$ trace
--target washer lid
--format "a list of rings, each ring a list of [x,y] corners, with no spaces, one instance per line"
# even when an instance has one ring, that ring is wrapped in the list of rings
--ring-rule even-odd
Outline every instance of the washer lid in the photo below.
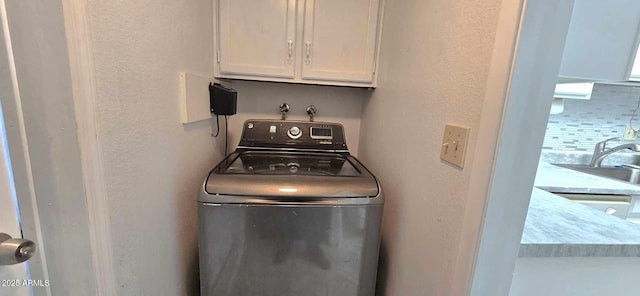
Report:
[[[361,176],[361,172],[350,162],[348,158],[339,154],[327,153],[276,153],[254,152],[246,152],[240,154],[225,168],[220,171],[224,174],[239,174],[262,175],[298,175],[321,176],[337,176],[354,177]]]
[[[348,154],[327,153],[289,152],[261,151],[246,151],[234,153],[220,163],[210,174],[206,181],[204,189],[206,193],[211,194],[239,196],[280,197],[298,198],[311,197],[329,197],[334,198],[357,197],[376,197],[379,192],[378,184],[374,176],[356,159]]]

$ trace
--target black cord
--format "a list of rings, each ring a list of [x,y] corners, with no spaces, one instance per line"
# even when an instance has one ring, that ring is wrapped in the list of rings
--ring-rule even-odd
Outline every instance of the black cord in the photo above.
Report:
[[[228,153],[228,116],[226,115],[224,115],[225,123],[225,145],[224,153],[225,157]],[[216,123],[217,129],[215,135],[211,135],[214,137],[218,137],[220,130],[219,116],[216,113]]]
[[[227,156],[228,152],[227,153],[228,143],[228,117],[227,115],[223,116],[225,117],[225,156]]]
[[[219,119],[217,114],[216,113],[216,118],[217,130],[215,135],[212,136],[214,137],[218,137],[220,129],[219,126]]]

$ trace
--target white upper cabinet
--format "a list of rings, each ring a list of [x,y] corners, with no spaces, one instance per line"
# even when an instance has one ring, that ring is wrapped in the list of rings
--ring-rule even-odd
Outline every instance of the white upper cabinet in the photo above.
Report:
[[[376,48],[378,16],[378,0],[306,0],[304,27],[304,42],[302,79],[310,79],[361,82],[372,82],[374,72]]]
[[[563,77],[596,80],[628,80],[630,75],[637,49],[640,32],[640,0],[576,0],[567,37],[559,75]]]
[[[296,0],[274,0],[266,1],[244,0],[218,0],[218,50],[217,54],[219,75],[228,75],[246,74],[265,77],[273,77],[294,78],[295,33],[296,23]]]
[[[215,0],[214,13],[216,20],[214,27],[217,66],[214,73],[217,78],[228,78],[297,83],[370,87],[375,87],[376,75],[376,66],[379,48],[381,12],[381,0]]]

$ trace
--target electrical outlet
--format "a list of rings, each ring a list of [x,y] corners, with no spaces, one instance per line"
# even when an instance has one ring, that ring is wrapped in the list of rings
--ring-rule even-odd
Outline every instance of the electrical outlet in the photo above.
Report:
[[[464,163],[466,152],[468,139],[470,131],[470,128],[446,123],[442,142],[440,159],[462,168],[464,167]]]
[[[637,140],[637,134],[638,132],[631,127],[632,126],[627,125],[624,132],[623,137],[624,140]]]

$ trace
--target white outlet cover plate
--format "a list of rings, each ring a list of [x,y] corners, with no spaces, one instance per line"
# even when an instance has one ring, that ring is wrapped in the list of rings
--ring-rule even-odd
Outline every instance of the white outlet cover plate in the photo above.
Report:
[[[463,168],[465,159],[469,135],[470,133],[470,128],[468,127],[452,124],[446,124],[442,141],[440,158],[443,160],[461,168]]]

